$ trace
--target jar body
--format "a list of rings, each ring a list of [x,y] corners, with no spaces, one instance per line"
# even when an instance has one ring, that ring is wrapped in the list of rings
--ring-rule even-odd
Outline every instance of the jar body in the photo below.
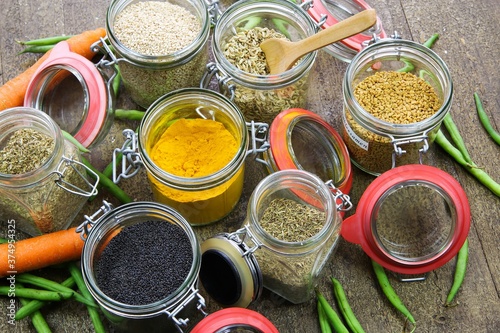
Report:
[[[77,148],[71,143],[64,139],[58,126],[50,117],[41,111],[26,107],[20,107],[3,111],[0,115],[0,147],[4,148],[16,132],[23,129],[30,129],[46,135],[54,140],[54,148],[46,160],[38,167],[32,171],[20,174],[14,174],[0,173],[0,219],[15,222],[16,228],[32,236],[39,235],[65,229],[69,226],[86,201],[87,197],[69,191],[61,185],[61,171],[65,182],[84,189],[88,183],[85,169],[80,163],[81,157]],[[35,158],[33,155],[27,159]]]
[[[190,226],[180,214],[169,207],[151,202],[136,202],[124,205],[107,212],[93,225],[85,242],[82,254],[82,271],[85,283],[108,319],[109,319],[117,331],[122,332],[181,332],[185,329],[193,326],[202,317],[202,313],[198,311],[197,306],[204,307],[204,300],[197,292],[199,267],[201,262],[200,248],[196,237]],[[171,224],[181,228],[189,240],[192,250],[192,261],[190,270],[184,282],[178,288],[164,299],[146,305],[132,305],[121,303],[109,297],[101,290],[97,281],[96,268],[96,262],[115,236],[128,227],[153,220]],[[180,321],[187,320],[188,325],[176,325],[174,318]],[[153,272],[143,272],[154,276]]]
[[[349,65],[343,80],[344,111],[343,116],[343,137],[348,148],[353,163],[364,171],[377,176],[395,166],[418,163],[424,157],[428,147],[433,141],[444,117],[448,113],[451,106],[453,91],[453,86],[449,70],[441,58],[431,50],[415,42],[404,40],[391,39],[380,41],[371,45],[355,56]],[[421,121],[402,124],[391,123],[380,119],[372,115],[359,104],[354,95],[354,88],[364,79],[369,76],[381,71],[406,71],[421,77],[432,87],[438,98],[441,105],[435,114]]]
[[[302,108],[306,106],[309,81],[309,73],[314,64],[317,55],[317,51],[310,53],[302,58],[294,67],[278,75],[263,75],[250,73],[251,68],[246,71],[240,69],[228,60],[229,55],[238,59],[238,55],[230,52],[244,52],[244,50],[228,50],[229,40],[240,32],[258,28],[269,28],[281,33],[293,41],[299,40],[310,36],[317,32],[317,27],[307,13],[292,2],[276,0],[260,1],[251,0],[233,4],[220,16],[214,29],[213,42],[213,50],[218,70],[223,78],[218,82],[224,82],[231,85],[234,90],[234,101],[244,115],[246,120],[270,123],[280,111],[290,108],[298,107]]]
[[[273,173],[260,182],[252,194],[249,203],[246,223],[248,232],[255,243],[263,245],[254,254],[262,273],[264,287],[270,290],[295,304],[306,302],[314,297],[314,290],[325,266],[336,250],[340,232],[341,218],[337,211],[334,198],[325,184],[316,176],[308,172],[300,170],[286,170]],[[281,199],[288,199],[323,213],[322,218],[322,227],[318,232],[304,240],[290,241],[281,237],[277,238],[263,223],[264,215],[273,200]],[[285,223],[297,223],[301,221],[290,219]],[[284,224],[283,229],[287,229],[292,226]]]
[[[139,136],[138,140],[139,152],[146,169],[155,201],[171,206],[182,214],[191,225],[204,225],[218,221],[230,213],[239,200],[243,189],[244,173],[244,165],[248,144],[248,131],[242,115],[234,104],[222,95],[212,91],[201,89],[188,88],[172,92],[157,100],[148,110],[139,128]],[[178,119],[199,119],[199,118],[212,120],[222,123],[224,127],[236,141],[238,148],[236,153],[227,164],[219,170],[207,175],[194,177],[178,176],[164,170],[157,165],[152,159],[153,148],[167,128]],[[219,152],[216,151],[203,151],[199,154],[208,157]]]
[[[181,6],[195,16],[200,25],[200,29],[195,38],[185,47],[170,54],[158,55],[152,55],[142,54],[124,45],[117,36],[114,26],[117,16],[128,6],[141,2],[133,0],[116,0],[111,3],[107,13],[106,22],[107,35],[119,58],[119,65],[124,85],[133,100],[139,105],[146,108],[161,96],[173,90],[188,87],[197,87],[203,75],[208,58],[208,47],[207,43],[210,30],[210,19],[206,3],[202,0],[182,1],[167,1],[174,5]],[[170,41],[158,40],[158,45]],[[151,49],[157,45],[150,45]],[[178,24],[184,24],[181,20]]]

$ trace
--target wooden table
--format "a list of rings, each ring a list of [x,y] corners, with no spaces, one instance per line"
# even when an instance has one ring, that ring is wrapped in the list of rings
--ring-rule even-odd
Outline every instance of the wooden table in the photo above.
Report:
[[[475,113],[473,92],[479,93],[495,127],[500,130],[500,84],[497,58],[500,54],[500,8],[496,0],[474,0],[466,1],[370,0],[370,4],[376,9],[388,33],[396,31],[407,39],[422,42],[434,33],[439,33],[441,37],[433,48],[449,66],[456,88],[451,112],[476,163],[483,168],[495,179],[500,181],[500,169],[498,165],[500,148],[492,142],[482,128]],[[431,163],[456,177],[468,195],[472,214],[472,226],[470,232],[470,256],[466,278],[456,298],[457,306],[447,308],[442,305],[451,285],[455,264],[454,260],[431,272],[424,282],[401,283],[390,273],[391,283],[417,320],[417,332],[500,332],[500,251],[498,245],[500,237],[500,200],[435,145],[430,150]],[[101,0],[3,0],[0,9],[0,83],[4,83],[22,71],[34,62],[36,55],[17,55],[21,48],[15,41],[65,34],[74,34],[104,25],[106,11],[109,1]],[[404,325],[404,318],[395,311],[384,297],[376,281],[368,258],[359,247],[341,240],[336,254],[326,267],[326,273],[319,287],[334,304],[328,276],[334,276],[343,284],[352,307],[367,332],[401,332]],[[324,117],[335,128],[340,130],[342,106],[341,81],[347,65],[322,51],[317,60],[308,108]],[[268,317],[282,333],[301,332],[319,332],[315,301],[293,306],[266,291],[261,300],[250,307]],[[84,306],[75,302],[68,302],[42,310],[54,332],[92,332],[92,326]],[[205,238],[218,232],[234,230],[243,222],[247,200],[253,188],[252,171],[250,166],[243,195],[237,207],[229,217],[211,227],[197,228],[200,238]],[[105,142],[92,151],[88,157],[95,166],[102,167],[110,161],[112,149],[122,145],[122,129],[137,126],[132,122],[116,121]],[[121,182],[121,186],[136,200],[151,200],[151,194],[143,171],[134,178]],[[14,326],[6,324],[6,297],[0,300],[0,332],[34,332],[29,320],[22,320]],[[374,178],[355,168],[353,189],[350,193],[353,203],[357,203],[364,190]],[[115,107],[122,108],[137,108],[123,90]],[[86,205],[74,224],[81,223],[81,215],[94,212],[101,200]],[[218,306],[208,299],[209,312],[217,310]],[[99,198],[117,202],[104,191]],[[48,274],[45,270],[38,274]]]

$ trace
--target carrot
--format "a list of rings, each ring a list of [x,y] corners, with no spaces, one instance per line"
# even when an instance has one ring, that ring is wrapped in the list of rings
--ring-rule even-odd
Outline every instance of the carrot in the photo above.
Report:
[[[80,260],[84,242],[80,237],[80,233],[77,233],[75,227],[67,230],[58,231],[51,233],[33,237],[7,244],[0,244],[0,277],[29,271],[71,261]]]
[[[4,85],[0,87],[0,111],[10,108],[24,105],[23,104],[26,91],[29,83],[35,72],[48,57],[51,51],[48,51],[41,57],[30,67],[22,73],[8,81]],[[106,35],[105,28],[97,28],[99,29],[86,31],[72,37],[67,40],[71,51],[81,55],[88,59],[92,59],[95,54],[91,49],[91,45]]]

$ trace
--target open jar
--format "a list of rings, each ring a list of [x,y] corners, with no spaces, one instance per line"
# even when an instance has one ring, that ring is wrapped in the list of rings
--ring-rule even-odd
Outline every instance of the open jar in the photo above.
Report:
[[[244,164],[250,139],[247,124],[238,108],[226,97],[214,91],[196,88],[185,88],[166,94],[149,107],[140,124],[137,134],[130,130],[124,132],[127,138],[122,148],[115,150],[114,158],[115,170],[117,166],[119,153],[124,153],[121,159],[122,168],[119,174],[115,171],[114,181],[133,176],[142,164],[145,167],[155,201],[168,205],[180,212],[192,225],[204,225],[218,221],[231,212],[239,200],[243,189],[244,175]],[[258,127],[254,127],[254,133],[258,133]]]
[[[79,227],[85,241],[82,252],[81,267],[85,284],[107,318],[118,332],[186,332],[206,315],[204,298],[198,293],[198,277],[201,261],[200,246],[192,229],[185,219],[176,211],[164,205],[151,202],[134,202],[114,208],[106,203]]]
[[[103,61],[96,64],[82,56],[71,51],[67,42],[63,41],[55,45],[48,57],[34,73],[28,85],[24,101],[24,106],[40,110],[48,114],[58,125],[62,129],[70,134],[85,147],[91,147],[99,144],[108,133],[114,119],[114,96],[111,85],[116,73],[108,63]]]
[[[452,176],[437,168],[425,165],[404,165],[390,170],[375,179],[367,188],[360,199],[355,213],[343,221],[341,233],[343,238],[352,243],[359,244],[367,255],[384,267],[396,273],[415,276],[426,273],[443,265],[453,258],[458,252],[468,236],[470,225],[470,208],[465,192]]]
[[[453,89],[452,80],[447,65],[434,51],[416,42],[392,38],[379,41],[365,48],[353,58],[346,71],[343,81],[344,110],[343,115],[343,137],[348,149],[353,163],[366,172],[377,176],[395,166],[418,163],[422,161],[452,103]],[[378,87],[382,93],[367,87]],[[422,98],[414,98],[418,92]],[[425,118],[420,116],[426,112]],[[377,106],[374,101],[379,101]],[[377,111],[367,110],[371,108]]]
[[[223,307],[237,306],[246,307],[258,298],[264,286],[294,304],[305,302],[314,297],[314,289],[323,269],[335,251],[338,242],[341,222],[339,211],[344,206],[336,204],[337,198],[342,198],[344,203],[348,202],[348,197],[339,191],[333,196],[332,185],[328,186],[314,174],[301,170],[283,170],[271,174],[262,180],[254,190],[249,200],[246,219],[242,228],[232,233],[220,234],[208,239],[201,244],[202,254],[202,266],[200,272],[200,280],[208,294]]]
[[[95,174],[97,181],[93,184],[87,179],[87,172],[92,172],[81,163],[81,156],[77,147],[63,137],[60,129],[53,119],[42,111],[26,107],[16,107],[0,112],[0,220],[7,221],[18,229],[32,236],[39,235],[65,229],[71,224],[73,220],[89,197],[97,193],[97,184],[99,177]]]
[[[265,56],[258,46],[263,39],[275,36],[285,37],[292,41],[299,40],[310,36],[318,32],[318,27],[304,10],[291,1],[281,0],[250,0],[236,2],[226,9],[218,19],[213,31],[213,50],[215,62],[207,65],[207,72],[201,84],[206,87],[215,73],[221,91],[230,97],[240,109],[247,121],[253,120],[270,124],[276,115],[283,110],[297,107],[302,108],[306,106],[309,82],[309,73],[314,64],[317,54],[317,50],[306,55],[291,69],[277,75],[270,75],[266,69]],[[241,63],[246,64],[242,68]]]
[[[134,101],[143,108],[147,108],[156,100],[163,95],[174,90],[189,87],[197,87],[204,73],[204,67],[208,61],[208,52],[207,43],[210,31],[211,17],[207,3],[203,0],[197,0],[179,1],[175,0],[155,1],[121,0],[113,0],[110,4],[106,17],[106,31],[111,45],[116,53],[117,60],[125,87]],[[213,5],[211,10],[217,10],[217,6]]]

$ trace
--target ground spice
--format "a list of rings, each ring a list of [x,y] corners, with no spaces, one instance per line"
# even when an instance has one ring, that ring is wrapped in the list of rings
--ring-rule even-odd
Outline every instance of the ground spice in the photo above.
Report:
[[[251,88],[236,83],[234,101],[243,113],[247,121],[260,121],[270,123],[278,113],[286,109],[300,107],[305,107],[307,95],[308,77],[307,73],[304,77],[288,85],[281,88],[274,89],[268,86],[262,89]],[[260,47],[261,42],[266,39],[273,38],[287,38],[282,34],[272,29],[261,27],[256,27],[246,30],[241,30],[235,35],[230,38],[223,47],[223,55],[228,61],[239,69],[247,73],[258,75],[268,75],[270,74],[264,53]]]
[[[424,80],[411,73],[392,71],[381,71],[369,76],[361,81],[354,89],[354,95],[359,104],[368,112],[380,120],[393,124],[411,124],[423,121],[435,114],[440,108],[442,103],[433,88]],[[347,107],[345,113],[343,137],[354,163],[367,171],[380,174],[392,168],[392,157],[394,148],[390,137],[377,134],[359,124],[353,117],[350,111]],[[418,142],[405,144],[403,149],[407,152],[396,159],[397,165],[415,163],[419,161],[419,150],[423,144]],[[427,135],[432,138],[432,132]]]
[[[97,285],[102,292],[112,299],[130,305],[144,305],[153,303],[164,299],[173,293],[182,285],[189,273],[193,262],[193,252],[191,242],[183,229],[172,223],[160,220],[161,221],[145,221],[124,228],[114,237],[110,241],[97,260],[95,267],[95,273]]]
[[[289,242],[297,242],[305,240],[317,234],[324,226],[326,219],[325,213],[317,209],[304,204],[301,204],[289,199],[279,198],[271,201],[261,217],[259,223],[262,228],[273,237],[279,240]]]
[[[179,51],[191,48],[202,29],[200,20],[184,7],[167,2],[155,1],[142,1],[128,5],[116,16],[113,26],[114,32],[118,40],[130,50],[153,59],[150,66],[136,65],[123,60],[119,64],[124,85],[136,103],[146,108],[157,99],[166,93],[181,88],[198,86],[205,71],[205,66],[208,61],[208,53],[204,43],[199,50],[193,50],[195,53],[189,61],[182,63],[176,63],[174,59],[165,60],[159,57],[169,56]]]
[[[221,122],[201,118],[199,119],[179,119],[169,126],[148,153],[155,164],[164,171],[179,176],[189,178],[198,178],[208,176],[221,170],[227,166],[235,156],[240,146],[240,142],[227,130]],[[236,173],[219,185],[214,186],[203,189],[178,189],[161,182],[148,174],[155,200],[171,206],[183,215],[191,225],[201,225],[217,221],[229,213],[238,201],[243,188],[244,170],[243,165]]]
[[[214,173],[220,170],[228,164],[235,155],[238,149],[238,143],[231,133],[220,122],[208,119],[183,119],[176,120],[171,126],[169,126],[154,146],[151,153],[151,157],[155,164],[165,171],[178,176],[187,177],[203,177]]]
[[[54,149],[54,142],[53,138],[39,131],[27,128],[23,128],[16,131],[12,134],[5,145],[0,151],[0,173],[15,175],[22,174],[38,169],[50,156]]]

